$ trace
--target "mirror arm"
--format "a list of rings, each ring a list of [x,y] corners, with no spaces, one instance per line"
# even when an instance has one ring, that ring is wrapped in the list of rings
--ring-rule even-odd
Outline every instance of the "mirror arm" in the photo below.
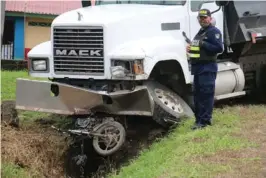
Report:
[[[218,6],[220,7],[216,10],[210,13],[213,14],[217,12],[221,9],[221,6]]]

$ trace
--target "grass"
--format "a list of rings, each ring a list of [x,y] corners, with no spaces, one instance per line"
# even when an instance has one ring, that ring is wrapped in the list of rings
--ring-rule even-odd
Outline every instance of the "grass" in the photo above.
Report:
[[[57,174],[60,174],[61,169],[58,168],[62,162],[60,157],[65,148],[64,147],[64,141],[62,141],[63,137],[59,137],[55,134],[49,133],[44,129],[38,128],[37,124],[33,124],[37,119],[44,118],[49,118],[53,119],[53,115],[46,113],[37,112],[29,111],[17,111],[20,119],[20,129],[18,130],[7,128],[1,125],[2,129],[2,140],[1,138],[2,146],[2,166],[1,173],[2,177],[9,178],[18,178],[23,177],[27,178],[36,177],[43,177],[43,175],[41,173],[42,169],[47,171],[45,176],[49,176],[48,170],[52,171]],[[18,71],[14,72],[8,71],[1,71],[1,101],[8,100],[15,100],[16,88],[16,78],[26,78],[30,79],[47,80],[29,77],[27,71]],[[56,126],[64,125],[66,120],[60,119],[57,118]],[[54,167],[47,167],[52,165]]]
[[[1,101],[8,100],[15,100],[16,96],[16,79],[19,78],[36,79],[41,80],[45,80],[47,79],[38,78],[34,78],[29,76],[27,72],[28,71],[18,71],[14,72],[8,71],[1,71]],[[19,115],[21,120],[30,121],[33,119],[45,117],[49,116],[48,115],[47,113],[34,112],[30,111],[19,111]]]
[[[136,178],[165,178],[184,177],[188,178],[203,177],[201,178],[214,177],[223,173],[231,173],[234,177],[238,177],[238,169],[233,165],[236,163],[241,166],[245,167],[245,164],[251,164],[248,169],[251,173],[255,162],[260,169],[261,169],[263,159],[262,158],[262,150],[266,149],[265,145],[257,152],[256,156],[248,154],[249,150],[257,149],[262,145],[261,140],[255,140],[264,136],[260,134],[253,134],[249,140],[246,133],[252,129],[244,126],[260,123],[263,125],[256,127],[261,131],[265,131],[266,125],[265,105],[261,105],[257,106],[242,106],[228,107],[221,109],[215,109],[214,114],[214,126],[201,130],[191,132],[190,127],[193,121],[186,121],[182,126],[175,129],[169,136],[154,144],[148,149],[144,150],[138,158],[131,161],[130,165],[126,165],[117,173],[115,172],[109,175],[113,178]],[[247,153],[247,157],[240,155],[234,158],[234,162],[230,160],[232,153],[237,153],[240,152]],[[247,115],[241,114],[244,110]],[[224,153],[223,155],[219,157],[219,153]],[[228,160],[224,162],[220,160],[226,159]],[[211,159],[216,157],[215,162]],[[242,176],[248,176],[240,174]],[[255,175],[250,175],[251,177]]]
[[[29,178],[29,176],[25,170],[19,166],[12,163],[5,163],[1,165],[2,167],[2,175],[1,173],[2,178],[16,178],[14,177],[21,178]]]
[[[46,80],[48,79],[42,78],[37,78],[31,77],[29,76],[27,71],[18,71],[14,72],[8,71],[1,71],[1,101],[6,100],[13,100],[15,99],[16,89],[16,79],[19,78],[37,79],[38,80]]]
[[[233,107],[228,106],[221,109],[216,108],[214,111],[214,126],[205,129],[196,131],[189,130],[194,120],[185,121],[180,127],[175,129],[166,137],[158,142],[153,144],[149,149],[143,150],[138,158],[131,160],[130,165],[124,165],[119,172],[113,172],[108,176],[112,178],[171,178],[193,178],[200,177],[204,178],[223,177],[265,177],[265,170],[263,173],[263,168],[266,145],[265,146],[266,137],[265,133],[266,127],[266,105],[237,105]]]
[[[11,100],[15,99],[16,89],[16,78],[29,78],[27,72],[25,71],[12,72],[8,71],[1,71],[1,101],[6,100]]]
[[[115,178],[172,178],[181,177],[192,178],[227,177],[266,177],[263,174],[263,166],[266,147],[266,137],[265,133],[266,127],[266,105],[236,105],[232,107],[227,106],[223,108],[216,108],[214,111],[214,125],[203,130],[193,131],[189,130],[194,120],[190,120],[183,122],[180,126],[176,128],[167,136],[155,143],[149,148],[141,151],[140,155],[136,158],[131,160],[128,164],[123,166],[121,170],[110,173],[108,177]],[[27,72],[2,72],[2,99],[15,99],[15,81],[17,77],[27,77]],[[27,177],[27,172],[23,169],[18,167],[14,162],[5,163],[2,166],[2,177]],[[29,118],[44,117],[40,113],[24,111],[20,113],[23,120],[32,120]]]

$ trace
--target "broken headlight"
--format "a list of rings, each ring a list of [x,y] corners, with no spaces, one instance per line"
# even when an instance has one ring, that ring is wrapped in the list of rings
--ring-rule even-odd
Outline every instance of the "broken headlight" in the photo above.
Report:
[[[142,59],[137,59],[139,60],[112,60],[111,67],[111,73],[112,77],[118,78],[131,77],[137,75],[144,74],[143,61]]]

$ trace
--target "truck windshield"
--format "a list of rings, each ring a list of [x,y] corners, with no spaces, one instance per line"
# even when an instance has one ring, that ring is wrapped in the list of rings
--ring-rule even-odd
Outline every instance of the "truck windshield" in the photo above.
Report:
[[[114,4],[139,4],[156,5],[184,5],[186,1],[187,0],[160,0],[162,1],[158,0],[150,0],[146,1],[142,0],[136,0],[138,1],[134,0],[97,0],[95,3],[95,5],[99,5]]]

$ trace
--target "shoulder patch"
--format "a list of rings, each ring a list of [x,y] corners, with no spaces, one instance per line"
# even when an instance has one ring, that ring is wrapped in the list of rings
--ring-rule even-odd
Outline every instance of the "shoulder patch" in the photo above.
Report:
[[[215,35],[216,39],[219,39],[220,38],[220,34],[218,33],[216,34]]]

